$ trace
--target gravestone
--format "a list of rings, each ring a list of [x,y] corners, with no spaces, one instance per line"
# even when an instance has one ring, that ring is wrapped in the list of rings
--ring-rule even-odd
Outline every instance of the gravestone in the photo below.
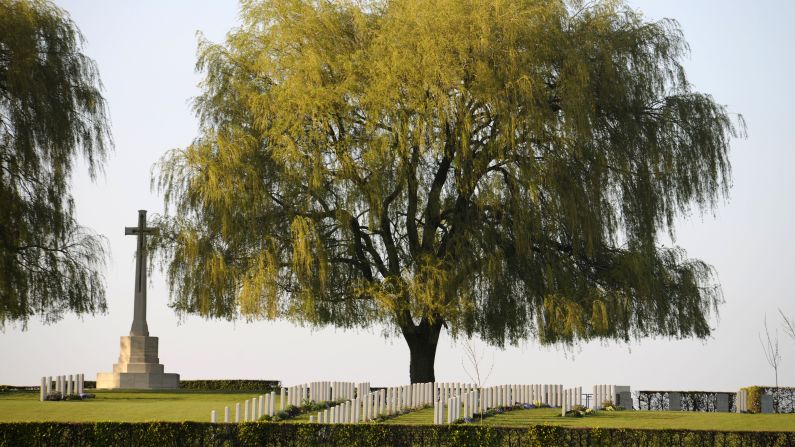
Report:
[[[632,410],[632,390],[629,386],[625,385],[616,385],[615,388],[616,399],[614,403],[623,407],[627,410]]]
[[[774,413],[773,402],[773,396],[768,394],[762,394],[760,397],[760,407],[761,413]]]
[[[136,264],[134,294],[134,316],[129,336],[122,336],[120,342],[120,354],[118,363],[114,364],[112,372],[97,373],[96,389],[173,389],[179,387],[179,374],[165,373],[163,365],[159,363],[158,352],[158,337],[150,337],[146,320],[146,283],[147,279],[146,254],[146,235],[154,233],[157,229],[146,226],[146,210],[139,210],[138,227],[125,227],[125,235],[137,235]]]
[[[633,404],[631,391],[617,391],[617,398],[618,396],[617,404],[627,410],[633,410]]]
[[[669,404],[669,411],[681,411],[682,407],[682,397],[681,393],[677,392],[668,392]]]
[[[716,412],[729,412],[729,397],[728,393],[718,393],[716,396]]]

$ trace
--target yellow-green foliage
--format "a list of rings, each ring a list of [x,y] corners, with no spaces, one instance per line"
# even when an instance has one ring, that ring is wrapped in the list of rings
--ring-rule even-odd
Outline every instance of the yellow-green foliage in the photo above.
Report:
[[[536,335],[543,343],[570,343],[595,337],[626,339],[654,334],[673,337],[706,336],[721,295],[708,264],[687,258],[683,250],[656,246],[658,233],[672,230],[673,218],[692,207],[709,209],[726,193],[730,175],[727,144],[736,131],[725,110],[707,95],[692,91],[679,62],[687,47],[674,21],[649,22],[619,1],[388,0],[361,1],[243,0],[242,23],[223,43],[200,42],[197,68],[206,75],[195,106],[203,127],[193,144],[167,154],[160,164],[158,181],[171,214],[162,219],[163,237],[155,243],[168,269],[175,308],[211,317],[285,318],[314,325],[366,326],[379,322],[434,343],[443,323],[454,334],[477,334],[498,345]]]
[[[764,387],[756,386],[752,386],[740,389],[747,391],[747,411],[750,413],[761,413],[761,396],[764,391]]]

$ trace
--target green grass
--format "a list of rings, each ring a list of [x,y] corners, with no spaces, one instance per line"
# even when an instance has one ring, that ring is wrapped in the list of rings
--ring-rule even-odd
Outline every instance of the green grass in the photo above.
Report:
[[[228,405],[234,418],[234,404],[258,395],[251,392],[236,392],[179,390],[181,391],[98,391],[95,399],[83,401],[38,402],[38,393],[32,392],[0,393],[0,422],[27,421],[209,421],[211,409],[217,411],[219,422],[223,417],[223,408]],[[765,414],[759,415],[724,413],[662,412],[638,412],[634,411],[612,412],[601,411],[596,415],[583,418],[562,418],[559,409],[534,409],[530,410],[516,410],[485,419],[482,424],[488,425],[514,427],[524,427],[543,424],[576,427],[631,428],[661,428],[722,430],[795,431],[795,414]],[[433,420],[433,409],[427,408],[387,420],[386,424],[431,424]],[[301,415],[291,421],[298,423],[307,422],[309,417],[317,412]],[[279,408],[278,395],[275,407]]]
[[[623,411],[617,412],[600,411],[595,415],[582,418],[565,418],[560,416],[560,409],[547,408],[545,409],[515,410],[484,419],[481,423],[488,425],[511,427],[525,427],[531,425],[550,425],[574,427],[674,429],[717,430],[789,431],[795,431],[795,414],[746,414],[724,413]],[[391,419],[385,422],[395,424],[431,424],[433,420],[433,409],[425,409]]]
[[[25,421],[128,421],[132,422],[145,421],[192,421],[209,422],[211,410],[216,410],[219,422],[223,420],[224,406],[230,406],[230,418],[234,418],[234,404],[258,396],[253,392],[227,392],[219,391],[205,392],[189,390],[179,391],[168,391],[97,391],[95,399],[79,401],[56,401],[40,402],[38,392],[22,392],[0,393],[0,422]],[[275,407],[279,409],[279,398],[277,393]]]

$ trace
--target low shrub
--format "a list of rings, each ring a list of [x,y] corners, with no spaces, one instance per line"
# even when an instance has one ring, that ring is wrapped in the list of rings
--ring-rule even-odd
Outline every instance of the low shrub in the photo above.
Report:
[[[565,417],[583,417],[593,415],[597,413],[590,408],[580,405],[575,405],[570,411],[566,412]]]
[[[259,419],[260,421],[271,422],[275,422],[282,421],[294,418],[302,414],[311,413],[319,411],[324,411],[345,401],[331,402],[316,402],[308,400],[305,400],[301,407],[289,405],[283,410],[276,412],[273,417],[266,415]]]
[[[45,398],[46,401],[52,401],[75,400],[82,400],[91,399],[95,397],[95,395],[90,393],[83,393],[79,395],[64,395],[58,392],[50,392]]]
[[[602,402],[601,408],[606,411],[623,411],[625,408],[622,406],[615,405],[612,400],[607,400]]]

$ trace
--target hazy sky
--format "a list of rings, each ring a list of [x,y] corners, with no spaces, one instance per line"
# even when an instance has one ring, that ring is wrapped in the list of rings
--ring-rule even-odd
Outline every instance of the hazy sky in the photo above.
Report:
[[[678,389],[735,390],[742,386],[773,383],[772,370],[766,363],[757,337],[765,314],[773,327],[779,326],[778,308],[795,317],[793,254],[795,250],[795,202],[791,193],[795,190],[795,61],[793,57],[795,1],[637,0],[630,2],[652,19],[668,17],[679,21],[692,51],[685,63],[691,81],[699,91],[710,93],[732,112],[743,113],[748,123],[748,139],[733,142],[731,156],[735,178],[730,199],[712,215],[693,216],[679,225],[676,243],[716,268],[726,297],[712,337],[706,341],[643,340],[629,344],[585,344],[570,352],[540,347],[533,341],[502,351],[487,347],[484,363],[495,363],[489,383],[558,383],[590,387],[594,383],[627,384],[636,389]],[[25,332],[11,326],[0,334],[0,384],[37,384],[39,376],[82,372],[92,380],[97,372],[110,371],[119,354],[119,336],[128,334],[132,317],[135,238],[124,236],[123,227],[136,225],[137,209],[162,210],[162,199],[150,191],[150,169],[166,150],[188,144],[196,134],[196,121],[189,107],[200,77],[194,71],[197,30],[217,42],[237,23],[238,4],[233,1],[57,1],[70,13],[87,39],[86,53],[98,63],[110,110],[116,148],[107,165],[105,177],[92,184],[83,168],[76,169],[73,191],[79,222],[108,237],[113,259],[107,267],[108,314],[81,319],[71,316],[49,327],[33,320]],[[154,276],[148,290],[148,322],[151,335],[160,337],[160,359],[168,372],[180,373],[183,379],[238,378],[279,379],[288,385],[319,379],[369,381],[377,386],[408,382],[408,350],[402,338],[383,339],[377,327],[369,331],[313,330],[279,322],[233,323],[191,317],[180,321],[167,305],[167,290],[162,276]],[[467,381],[462,365],[463,349],[443,332],[437,356],[436,376],[439,381]],[[779,374],[781,384],[795,386],[795,342],[781,333],[783,361]]]

